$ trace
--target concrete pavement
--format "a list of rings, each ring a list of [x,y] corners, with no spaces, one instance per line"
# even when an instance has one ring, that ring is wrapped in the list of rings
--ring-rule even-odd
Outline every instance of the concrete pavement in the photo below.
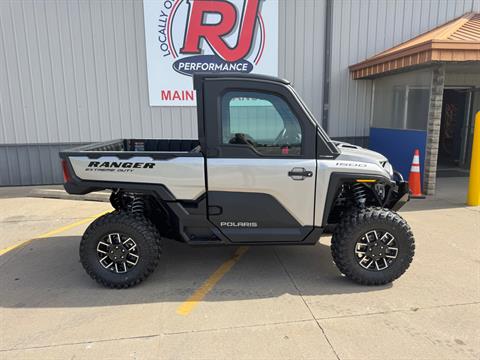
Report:
[[[177,315],[177,309],[211,274],[235,252],[235,248],[192,248],[179,243],[168,242],[160,265],[153,275],[137,287],[125,290],[111,290],[100,287],[87,276],[78,261],[78,244],[86,224],[69,229],[52,237],[35,240],[23,247],[8,252],[0,257],[0,359],[37,358],[206,359],[297,359],[479,359],[480,353],[480,247],[478,240],[480,229],[480,208],[464,207],[464,179],[448,178],[440,181],[438,194],[434,199],[412,201],[401,213],[413,228],[417,246],[415,259],[407,273],[391,285],[376,287],[359,286],[342,277],[331,260],[328,236],[313,247],[251,247],[187,316]],[[107,210],[109,204],[92,202],[17,197],[0,199],[0,249]]]

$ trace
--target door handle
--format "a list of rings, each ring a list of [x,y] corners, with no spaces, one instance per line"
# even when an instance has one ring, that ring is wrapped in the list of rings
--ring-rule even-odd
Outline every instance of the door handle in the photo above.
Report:
[[[311,177],[313,176],[313,172],[312,171],[308,171],[304,168],[293,168],[292,170],[288,172],[288,176],[292,178],[294,180],[303,180],[307,177]]]

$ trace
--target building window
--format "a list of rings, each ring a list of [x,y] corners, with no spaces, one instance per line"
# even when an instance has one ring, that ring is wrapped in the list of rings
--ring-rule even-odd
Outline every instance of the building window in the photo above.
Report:
[[[247,145],[253,147],[258,153],[268,156],[297,156],[301,154],[302,140],[302,131],[298,120],[286,102],[279,96],[267,93],[248,91],[232,91],[225,94],[222,99],[222,144],[227,145]]]
[[[432,75],[431,70],[418,71],[383,77],[375,80],[374,93],[374,100],[372,122],[372,126],[378,128],[410,129],[423,130],[427,130],[428,115],[430,96],[430,87]]]

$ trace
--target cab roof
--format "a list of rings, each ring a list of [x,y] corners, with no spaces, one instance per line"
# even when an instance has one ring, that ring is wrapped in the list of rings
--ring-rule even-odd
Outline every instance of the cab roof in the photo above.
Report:
[[[279,83],[285,85],[289,85],[290,81],[278,77],[260,74],[242,73],[197,73],[193,75],[194,87],[196,90],[198,87],[203,81],[210,79],[214,80],[219,79],[229,79],[233,80],[237,79],[242,80],[248,80],[267,81]]]

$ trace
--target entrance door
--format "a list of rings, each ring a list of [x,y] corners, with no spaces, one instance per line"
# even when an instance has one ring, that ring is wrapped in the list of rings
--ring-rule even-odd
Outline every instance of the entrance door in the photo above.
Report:
[[[443,99],[439,145],[438,166],[438,172],[439,176],[468,176],[468,172],[461,169],[469,167],[466,160],[466,155],[468,136],[468,102],[470,94],[468,91],[459,89],[445,89]]]
[[[265,82],[257,82],[253,90],[251,82],[231,80],[227,82],[218,82],[206,89],[205,94],[218,107],[205,106],[207,133],[209,148],[207,155],[207,172],[209,219],[231,242],[301,242],[313,230],[316,169],[315,142],[315,125],[303,116],[293,97],[283,86]],[[215,114],[211,111],[218,109]]]

